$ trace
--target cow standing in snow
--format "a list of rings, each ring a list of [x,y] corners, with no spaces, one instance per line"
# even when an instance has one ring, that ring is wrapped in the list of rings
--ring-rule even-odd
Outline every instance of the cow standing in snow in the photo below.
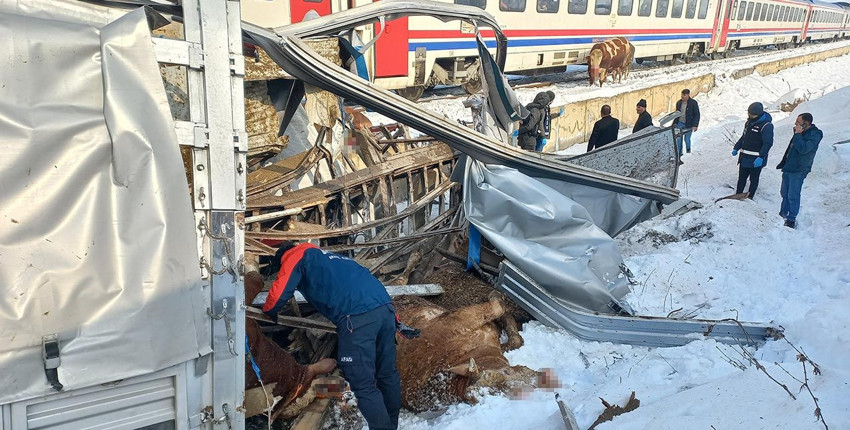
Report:
[[[608,76],[609,72],[612,77],[612,81],[620,82],[623,77],[628,77],[631,65],[634,58],[635,48],[628,40],[622,37],[618,37],[604,42],[595,44],[588,55],[588,66],[589,82],[591,86],[598,80],[600,88]]]

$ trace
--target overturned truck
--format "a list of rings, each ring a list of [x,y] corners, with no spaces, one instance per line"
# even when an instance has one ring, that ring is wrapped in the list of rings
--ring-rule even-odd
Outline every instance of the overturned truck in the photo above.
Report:
[[[125,1],[104,6],[65,0],[58,2],[0,3],[11,67],[2,70],[4,104],[0,107],[2,211],[7,226],[0,230],[0,338],[0,400],[0,429],[81,428],[96,422],[100,428],[244,428],[245,416],[264,413],[270,418],[301,416],[295,427],[318,423],[340,389],[339,379],[313,379],[332,370],[335,328],[298,300],[273,324],[251,305],[261,303],[265,279],[257,272],[282,240],[310,241],[353,257],[388,284],[400,314],[423,330],[423,341],[400,339],[399,358],[408,409],[428,411],[450,402],[470,400],[469,389],[484,386],[508,392],[555,385],[552,374],[508,365],[501,350],[521,345],[516,324],[532,317],[585,338],[662,346],[686,343],[697,334],[726,341],[760,342],[770,334],[769,327],[714,321],[682,321],[634,316],[622,297],[629,291],[630,275],[611,237],[676,201],[677,156],[670,128],[648,130],[589,154],[573,158],[524,152],[510,144],[510,132],[524,113],[501,73],[507,41],[494,18],[479,8],[441,3],[388,0],[273,30],[240,24],[238,2],[181,2],[181,6]],[[355,40],[346,39],[344,29],[412,15],[462,21],[494,30],[493,41],[477,34],[484,99],[469,126],[450,121],[358,77]],[[468,274],[437,275],[451,261],[466,263],[488,284]],[[400,123],[375,126],[361,113],[364,107]],[[56,79],[59,66],[77,73]],[[449,296],[474,291],[467,299],[453,301]],[[447,325],[463,328],[449,334],[438,329]],[[508,344],[499,342],[502,329],[510,333]],[[463,276],[470,284],[449,290]]]

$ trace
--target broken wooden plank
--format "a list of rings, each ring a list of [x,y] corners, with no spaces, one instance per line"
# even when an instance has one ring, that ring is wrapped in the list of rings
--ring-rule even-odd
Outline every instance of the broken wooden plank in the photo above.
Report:
[[[386,290],[390,297],[396,297],[404,295],[414,295],[423,297],[443,294],[444,288],[438,284],[413,284],[409,285],[389,285],[385,286]],[[328,331],[332,327],[335,333],[335,326],[330,323],[319,322],[303,318],[284,316],[279,316],[277,324],[282,325],[299,328],[316,329]],[[261,321],[268,322],[272,322],[270,318],[257,309],[249,306],[246,311],[246,316]],[[262,291],[257,295],[252,304],[255,306],[262,306],[268,295],[268,291]],[[309,303],[297,290],[294,295],[297,303]]]
[[[363,183],[377,179],[382,176],[391,175],[402,175],[411,170],[419,169],[423,166],[449,160],[454,158],[454,152],[445,144],[435,144],[390,157],[384,163],[366,168],[325,182],[318,186],[310,187],[285,193],[281,196],[258,196],[249,202],[249,208],[254,209],[266,207],[305,207],[305,203],[327,199],[347,188],[358,186]]]
[[[450,228],[413,234],[385,240],[371,241],[363,243],[348,245],[340,245],[325,247],[323,247],[324,250],[336,252],[380,246],[389,245],[417,240],[438,235],[443,235],[461,231],[462,227],[450,227]]]
[[[256,320],[290,327],[322,331],[332,333],[336,333],[336,326],[330,323],[303,318],[279,315],[276,323],[272,319],[266,315],[261,310],[248,306],[246,309],[246,317]],[[262,292],[258,297],[262,296],[264,303],[267,292]]]
[[[332,404],[330,399],[327,398],[323,399],[316,399],[302,412],[294,422],[290,430],[319,430],[323,428],[324,421],[328,414]]]
[[[258,215],[250,216],[245,218],[245,223],[261,222],[273,220],[281,218],[288,216],[300,214],[304,209],[300,207],[296,207],[279,211],[276,211]]]
[[[273,383],[266,385],[264,389],[262,386],[246,390],[244,400],[246,418],[265,413],[267,409],[275,404],[275,400],[272,395],[272,393],[277,383],[273,381]]]
[[[450,182],[446,182],[424,196],[415,203],[409,206],[397,214],[380,219],[342,228],[328,230],[320,232],[275,231],[249,232],[245,233],[246,237],[252,237],[260,240],[264,239],[281,240],[298,240],[321,239],[350,235],[362,231],[394,222],[412,215],[424,206],[444,192],[449,190],[455,184]]]

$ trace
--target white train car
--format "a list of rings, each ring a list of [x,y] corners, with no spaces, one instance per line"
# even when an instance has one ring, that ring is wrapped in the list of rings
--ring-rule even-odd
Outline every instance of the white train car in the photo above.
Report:
[[[850,7],[813,0],[454,0],[455,3],[482,8],[496,17],[509,40],[505,70],[509,73],[533,74],[563,71],[569,64],[583,64],[592,44],[619,36],[628,38],[636,47],[635,60],[672,61],[678,59],[689,61],[693,56],[704,54],[724,56],[735,49],[773,45],[783,48],[811,41],[846,37]],[[358,28],[358,36],[364,43],[377,36],[375,46],[366,53],[370,79],[384,88],[395,89],[408,98],[417,99],[426,88],[442,84],[461,84],[470,92],[478,88],[476,45],[472,27],[456,22],[445,23],[429,17],[410,17],[387,22],[383,30],[379,24]],[[244,20],[263,26],[272,27],[300,21],[311,8],[321,15],[371,2],[368,0],[320,0],[242,0]],[[488,43],[495,43],[492,34],[485,33]]]

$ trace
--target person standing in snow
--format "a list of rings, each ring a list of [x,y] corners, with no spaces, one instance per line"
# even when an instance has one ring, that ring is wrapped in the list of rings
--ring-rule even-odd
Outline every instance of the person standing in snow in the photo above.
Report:
[[[785,220],[785,227],[796,228],[796,218],[799,212],[802,185],[805,178],[811,170],[819,144],[823,137],[823,132],[813,124],[813,116],[809,113],[803,113],[796,118],[793,137],[781,161],[776,168],[782,171],[781,195],[782,199],[780,210],[780,214]]]
[[[676,124],[678,130],[678,134],[676,139],[681,165],[681,157],[683,153],[683,138],[685,143],[685,148],[688,154],[691,152],[691,141],[692,133],[697,131],[700,120],[700,112],[698,102],[691,98],[689,89],[684,89],[681,93],[681,98],[676,104],[676,110],[680,112],[680,117]]]
[[[748,119],[745,124],[744,131],[741,137],[735,145],[732,152],[732,156],[738,156],[739,172],[736,194],[742,194],[748,179],[750,183],[748,194],[749,199],[753,198],[758,186],[761,171],[767,160],[768,153],[773,144],[773,137],[774,133],[772,119],[768,112],[764,112],[762,103],[754,102],[748,108]]]
[[[652,120],[650,113],[646,111],[647,103],[645,99],[640,99],[636,107],[636,111],[638,114],[638,118],[633,128],[633,134],[645,128],[653,125]]]
[[[546,92],[541,92],[536,95],[534,100],[526,106],[529,112],[528,116],[523,120],[517,132],[519,146],[524,150],[535,151],[537,144],[537,139],[542,136],[544,131],[543,122],[545,111],[548,110],[549,97]]]
[[[538,137],[535,149],[536,152],[541,152],[546,145],[551,133],[551,121],[553,117],[550,110],[556,94],[552,91],[546,91],[549,101],[543,111],[544,114],[543,119],[543,130],[542,135]],[[560,112],[554,116],[555,117],[559,116]]]
[[[617,140],[619,129],[619,120],[611,116],[611,109],[609,105],[603,105],[601,109],[601,114],[602,118],[595,123],[589,140],[587,152],[589,152],[596,148],[600,148],[612,142]]]

